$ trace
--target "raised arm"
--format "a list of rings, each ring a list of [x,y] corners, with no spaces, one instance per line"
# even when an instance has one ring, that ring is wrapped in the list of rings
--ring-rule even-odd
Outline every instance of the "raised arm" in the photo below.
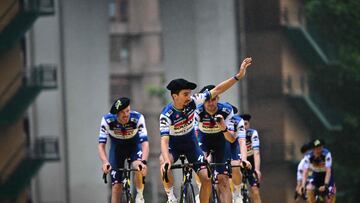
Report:
[[[235,76],[228,79],[224,81],[219,84],[213,89],[210,91],[212,98],[215,98],[216,96],[221,94],[227,90],[231,87],[238,81],[244,77],[246,73],[246,69],[250,66],[252,62],[252,58],[245,58],[242,63],[239,69],[239,71]]]

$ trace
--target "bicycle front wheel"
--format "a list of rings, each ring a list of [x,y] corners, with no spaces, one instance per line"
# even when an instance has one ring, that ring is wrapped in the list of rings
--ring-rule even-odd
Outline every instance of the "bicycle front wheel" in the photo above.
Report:
[[[215,187],[214,186],[213,184],[212,187],[210,200],[210,203],[220,203],[219,197]]]
[[[186,184],[181,186],[180,203],[193,203],[197,202],[195,200],[195,192],[192,184],[190,183],[186,183]]]
[[[125,191],[124,191],[121,198],[121,203],[134,203],[134,199],[133,199],[132,195],[129,190]]]

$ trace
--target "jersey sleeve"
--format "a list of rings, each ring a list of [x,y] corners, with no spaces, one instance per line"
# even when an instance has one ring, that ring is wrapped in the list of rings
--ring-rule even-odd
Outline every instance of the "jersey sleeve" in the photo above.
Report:
[[[204,103],[207,100],[211,98],[211,94],[210,91],[207,90],[202,93],[198,93],[191,96],[192,100],[195,102],[196,106],[197,106]]]
[[[232,108],[230,112],[225,119],[225,123],[226,125],[229,130],[234,131],[234,123],[231,121],[233,116],[234,116],[234,115]]]
[[[138,122],[137,126],[140,140],[140,143],[147,141],[148,141],[148,137],[145,121],[145,119],[143,115],[141,115]]]
[[[331,168],[332,164],[332,157],[330,152],[328,152],[325,158],[325,167],[327,168]]]
[[[98,142],[101,143],[106,143],[107,141],[107,137],[109,134],[109,126],[107,122],[106,122],[104,118],[102,118],[101,123],[100,130],[98,138]]]
[[[304,162],[303,167],[304,171],[305,169],[309,169],[310,165],[310,160],[309,155],[307,155],[304,157]]]
[[[254,150],[258,150],[260,147],[260,142],[258,132],[255,130],[254,130],[252,135],[251,137],[252,143],[252,147]]]
[[[304,157],[299,163],[297,169],[297,179],[298,183],[300,181],[302,181],[304,168]]]
[[[237,137],[240,139],[246,139],[246,131],[244,125],[244,121],[245,120],[241,119],[236,127],[237,127]]]
[[[171,123],[170,119],[166,116],[162,114],[160,116],[160,135],[163,136],[169,136],[170,134],[170,127]]]

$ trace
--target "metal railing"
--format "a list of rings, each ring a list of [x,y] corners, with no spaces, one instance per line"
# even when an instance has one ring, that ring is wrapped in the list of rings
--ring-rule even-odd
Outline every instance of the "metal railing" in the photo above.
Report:
[[[34,149],[31,151],[34,153],[31,155],[37,158],[40,158],[46,161],[56,161],[60,160],[59,149],[59,145],[58,138],[54,136],[48,136],[44,137],[40,137],[36,139],[34,145]]]
[[[28,12],[35,12],[40,14],[41,15],[53,15],[55,12],[55,7],[54,0],[21,0],[22,7],[23,11]]]
[[[42,88],[43,89],[53,89],[57,87],[57,67],[53,64],[42,64],[30,69],[26,74],[25,80],[25,84],[29,86],[37,86]]]

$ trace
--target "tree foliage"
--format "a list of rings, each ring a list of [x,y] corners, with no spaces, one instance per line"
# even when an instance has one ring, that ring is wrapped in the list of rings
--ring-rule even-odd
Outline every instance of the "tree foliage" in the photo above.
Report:
[[[335,172],[335,179],[338,189],[338,202],[360,202],[360,198],[358,194],[360,193],[360,162],[358,161],[360,156],[360,52],[360,0],[306,0],[307,15],[309,22],[317,27],[321,38],[332,44],[336,49],[338,65],[330,66],[320,66],[312,68],[312,75],[323,96],[334,106],[342,112],[343,122],[343,130],[338,133],[327,133],[326,138],[329,149],[333,152]]]

